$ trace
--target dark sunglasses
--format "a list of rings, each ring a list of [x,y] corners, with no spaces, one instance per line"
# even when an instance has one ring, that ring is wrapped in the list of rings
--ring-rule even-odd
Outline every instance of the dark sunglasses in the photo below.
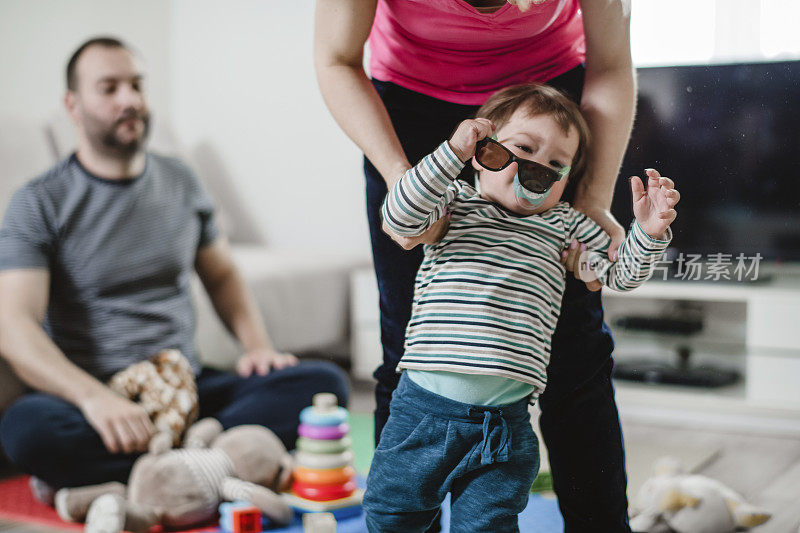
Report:
[[[518,173],[520,183],[525,189],[538,194],[545,193],[557,182],[564,178],[571,171],[569,166],[557,170],[533,161],[517,157],[507,148],[494,139],[484,138],[476,144],[475,160],[483,167],[491,171],[500,171],[506,168],[513,162],[517,162],[519,168]]]

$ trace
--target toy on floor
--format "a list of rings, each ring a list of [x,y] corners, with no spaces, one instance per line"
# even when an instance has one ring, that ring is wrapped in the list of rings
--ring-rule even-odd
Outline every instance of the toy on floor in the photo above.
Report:
[[[741,528],[750,528],[766,522],[772,515],[768,512],[746,503],[740,495],[716,480],[704,476],[687,474],[676,459],[668,457],[658,460],[654,468],[654,476],[645,482],[632,502],[633,516],[630,522],[632,531],[646,533],[665,531],[679,533],[729,533]]]
[[[263,526],[262,522],[263,518],[260,510],[248,502],[238,500],[233,502],[225,502],[219,505],[219,511],[220,516],[219,525],[222,533],[259,533],[263,531]]]
[[[319,512],[332,512],[337,519],[360,514],[363,491],[356,487],[350,436],[349,431],[347,410],[337,406],[336,396],[329,393],[320,393],[313,396],[312,405],[301,411],[294,460],[296,464],[290,493],[283,494],[284,500],[300,513]]]
[[[109,387],[119,394],[140,404],[148,414],[156,429],[156,435],[150,440],[149,448],[152,453],[160,453],[180,444],[185,430],[197,420],[199,405],[197,389],[193,371],[188,361],[179,350],[169,349],[161,351],[148,360],[142,361],[116,373],[108,382]]]
[[[308,513],[304,514],[302,519],[303,529],[303,533],[336,533],[337,523],[333,514],[324,512],[319,513]]]
[[[196,421],[199,410],[199,402],[197,388],[193,371],[189,362],[178,349],[164,349],[149,359],[134,364],[114,374],[108,382],[108,386],[117,393],[141,405],[149,416],[156,430],[148,445],[149,452],[158,455],[180,444],[185,432]],[[50,486],[32,476],[31,481],[31,490],[36,498],[48,505],[65,508],[64,502],[58,502],[55,498],[56,494]],[[87,488],[88,493],[99,496],[107,489],[119,494],[122,484],[112,483]],[[61,492],[62,500],[66,493]],[[83,521],[82,516],[76,521]]]
[[[274,491],[285,490],[288,486],[293,466],[291,458],[282,443],[270,430],[258,425],[242,425],[224,431],[216,419],[207,418],[193,425],[187,433],[185,441],[196,447],[172,450],[159,454],[149,453],[142,456],[134,464],[127,487],[118,483],[71,489],[61,489],[56,498],[58,514],[65,520],[80,521],[85,517],[87,533],[143,532],[156,525],[178,528],[187,528],[214,519],[221,500],[243,500],[251,503],[276,524],[283,525],[290,523],[295,513]]]

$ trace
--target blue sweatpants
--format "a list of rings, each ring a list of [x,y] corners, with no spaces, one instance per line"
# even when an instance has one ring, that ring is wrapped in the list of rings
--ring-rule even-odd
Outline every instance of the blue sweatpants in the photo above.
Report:
[[[529,491],[538,471],[539,463],[538,441],[531,426],[527,398],[504,406],[477,406],[454,401],[420,387],[403,374],[391,400],[391,413],[385,426],[370,469],[363,503],[369,532],[398,533],[424,532],[429,527],[447,493],[451,493],[451,533],[476,532],[499,533],[519,531],[517,516],[527,505]]]
[[[30,393],[20,398],[5,411],[0,422],[0,442],[9,459],[25,472],[37,477],[56,488],[92,485],[110,481],[127,482],[130,471],[139,454],[108,453],[98,433],[89,424],[77,407],[55,396],[41,393]],[[342,406],[347,405],[349,389],[345,373],[332,363],[324,361],[304,361],[295,366],[272,371],[265,376],[240,377],[236,374],[205,368],[197,378],[201,418],[214,417],[226,428],[244,424],[259,424],[271,429],[290,450],[295,446],[300,411],[311,403],[312,396],[318,392],[333,392]]]

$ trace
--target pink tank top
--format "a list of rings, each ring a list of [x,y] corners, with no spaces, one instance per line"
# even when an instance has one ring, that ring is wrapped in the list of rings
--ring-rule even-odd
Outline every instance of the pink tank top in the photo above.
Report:
[[[480,105],[495,91],[513,84],[532,81],[543,82],[567,71],[583,62],[585,58],[585,43],[582,20],[577,0],[545,0],[532,4],[528,11],[521,13],[515,5],[507,4],[491,14],[480,13],[464,0],[379,0],[369,40],[371,75],[376,79],[392,82],[409,89],[443,100],[461,104]]]

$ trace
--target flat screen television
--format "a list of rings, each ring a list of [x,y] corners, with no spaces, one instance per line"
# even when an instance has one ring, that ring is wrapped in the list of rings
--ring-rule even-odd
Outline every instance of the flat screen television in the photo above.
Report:
[[[633,220],[628,175],[642,176],[645,168],[652,167],[674,180],[682,195],[675,224],[672,254],[725,254],[753,256],[759,252],[766,262],[800,262],[800,61],[638,68],[638,109],[632,137],[623,163],[612,210],[625,227]]]

